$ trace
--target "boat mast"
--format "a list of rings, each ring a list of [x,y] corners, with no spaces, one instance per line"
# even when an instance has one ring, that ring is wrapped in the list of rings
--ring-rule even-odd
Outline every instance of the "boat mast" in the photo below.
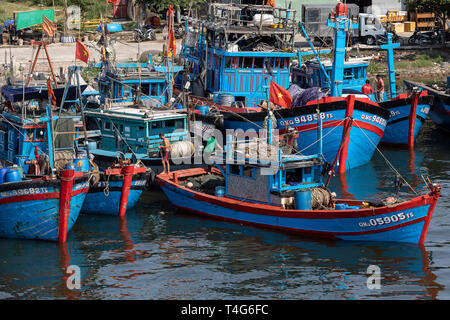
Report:
[[[327,26],[335,29],[334,32],[334,61],[332,70],[331,89],[331,96],[336,97],[341,97],[343,89],[343,80],[345,59],[346,37],[346,32],[358,28],[358,23],[353,23],[352,19],[348,19],[348,9],[347,5],[340,2],[336,6],[336,13],[332,12],[330,17],[327,22]]]
[[[394,58],[394,51],[393,53],[394,48],[400,47],[400,43],[393,43],[392,40],[392,34],[388,32],[387,37],[387,44],[383,45],[380,46],[380,50],[381,49],[387,50],[389,78],[390,90],[391,99],[395,98],[397,96],[396,89],[395,69]]]

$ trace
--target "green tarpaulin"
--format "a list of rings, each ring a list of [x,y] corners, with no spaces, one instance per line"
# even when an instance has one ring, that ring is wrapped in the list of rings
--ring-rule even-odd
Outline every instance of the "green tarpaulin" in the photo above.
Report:
[[[54,12],[53,8],[48,10],[37,10],[25,12],[21,12],[16,14],[16,30],[18,30],[30,27],[36,25],[41,24],[43,20],[42,16],[44,15],[49,19],[54,22]]]

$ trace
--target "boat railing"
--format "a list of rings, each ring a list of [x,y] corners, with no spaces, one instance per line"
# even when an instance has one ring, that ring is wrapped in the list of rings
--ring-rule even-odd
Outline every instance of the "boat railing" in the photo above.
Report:
[[[225,26],[238,26],[242,27],[251,26],[255,26],[261,29],[263,25],[277,25],[278,27],[281,25],[285,28],[290,26],[295,28],[296,24],[295,20],[296,10],[279,7],[274,7],[266,5],[254,5],[232,4],[226,4],[216,3],[210,5],[208,18],[211,22]]]

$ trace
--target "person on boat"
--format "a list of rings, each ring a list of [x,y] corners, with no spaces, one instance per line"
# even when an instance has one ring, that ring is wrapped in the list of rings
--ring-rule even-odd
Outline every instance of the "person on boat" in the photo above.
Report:
[[[163,141],[162,143],[163,145],[159,147],[162,152],[162,158],[163,172],[169,174],[170,172],[169,157],[170,147],[170,143],[169,139],[164,136],[164,133],[160,133],[159,136]],[[166,171],[167,168],[167,173]]]
[[[365,94],[366,95],[374,94],[373,93],[374,91],[371,85],[370,84],[370,80],[366,80],[365,85],[364,84],[361,90],[361,92]]]
[[[298,150],[297,137],[298,139],[298,133],[296,129],[292,127],[288,127],[288,128],[285,134],[280,137],[281,143],[281,147],[283,151],[284,154],[290,154],[294,151]]]
[[[205,163],[210,164],[211,162],[209,159],[212,154],[215,153],[216,149],[214,148],[218,147],[222,152],[224,151],[223,149],[213,135],[211,135],[209,139],[206,142],[204,150],[204,157]]]
[[[377,81],[377,97],[376,95],[377,102],[382,102],[384,98],[384,94],[385,90],[384,86],[384,82],[381,75],[377,75],[376,77]]]

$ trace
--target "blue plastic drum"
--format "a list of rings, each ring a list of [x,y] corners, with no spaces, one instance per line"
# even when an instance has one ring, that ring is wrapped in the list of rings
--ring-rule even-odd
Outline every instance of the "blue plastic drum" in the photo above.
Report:
[[[294,196],[295,204],[295,209],[300,210],[312,210],[311,195],[311,191],[308,189],[303,189],[305,190],[300,190],[295,192]]]
[[[215,195],[218,197],[224,197],[225,193],[225,187],[221,186],[217,186],[215,189]]]

